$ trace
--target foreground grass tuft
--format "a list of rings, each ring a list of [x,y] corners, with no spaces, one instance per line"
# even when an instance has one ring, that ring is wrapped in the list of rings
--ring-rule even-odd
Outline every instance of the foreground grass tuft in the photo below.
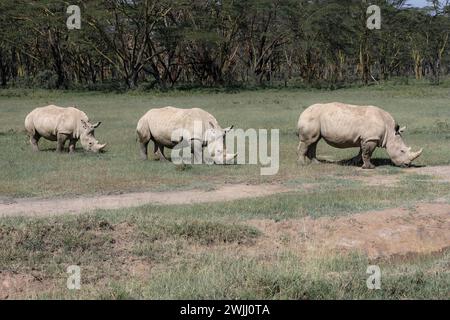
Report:
[[[259,231],[252,227],[234,224],[228,224],[217,222],[195,220],[193,221],[177,221],[173,222],[165,221],[157,221],[140,227],[141,231],[141,237],[147,241],[152,241],[170,238],[182,238],[188,241],[193,241],[203,245],[220,244],[234,243],[243,244],[247,244],[253,239],[260,235]]]
[[[149,298],[154,299],[337,299],[406,299],[417,298],[448,299],[448,292],[450,255],[448,251],[438,255],[413,257],[394,260],[369,261],[365,255],[356,253],[338,254],[306,251],[301,254],[282,249],[276,252],[266,252],[253,245],[262,238],[261,232],[242,223],[228,223],[216,218],[208,221],[188,216],[174,220],[163,213],[153,215],[122,212],[104,214],[40,219],[4,219],[0,225],[0,278],[5,275],[21,277],[31,274],[35,279],[26,283],[25,290],[13,292],[11,298],[72,298],[131,299]],[[70,265],[79,265],[82,271],[82,290],[74,292],[66,289],[66,268]],[[382,290],[373,291],[366,288],[367,265],[378,264],[382,271]]]
[[[416,265],[405,263],[400,267],[395,264],[380,263],[382,274],[382,290],[368,290],[366,283],[367,276],[366,271],[370,263],[365,257],[356,254],[350,255],[333,256],[299,257],[288,253],[275,258],[270,265],[256,259],[241,257],[226,257],[215,254],[206,254],[194,262],[182,263],[156,275],[150,281],[142,296],[148,298],[189,299],[406,299],[417,298],[444,299],[449,297],[448,286],[450,279],[450,272],[444,268],[431,269],[443,261],[450,262],[448,253],[441,259],[415,263],[422,264],[422,270],[418,271]]]
[[[112,227],[107,221],[86,216],[80,216],[68,223],[63,221],[31,219],[15,225],[0,223],[0,270],[7,270],[15,272],[23,272],[34,270],[45,272],[52,271],[59,265],[88,264],[93,261],[106,259],[112,253]]]

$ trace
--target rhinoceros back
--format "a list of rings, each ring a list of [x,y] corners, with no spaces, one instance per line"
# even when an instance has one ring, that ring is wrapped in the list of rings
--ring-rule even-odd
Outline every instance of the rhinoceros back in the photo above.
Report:
[[[215,127],[220,128],[220,127],[216,119],[209,113],[199,108],[187,109],[182,109],[171,107],[164,107],[166,108],[152,109],[148,112],[139,120],[137,128],[138,137],[141,141],[149,139],[150,137],[165,146],[170,147],[174,146],[176,141],[180,141],[181,137],[176,138],[176,134],[182,129],[189,131],[191,138],[196,138],[201,139],[203,135],[203,131],[194,134],[194,126],[199,125],[204,126],[202,130],[211,124]]]
[[[61,133],[78,136],[78,122],[82,119],[89,122],[89,120],[85,113],[73,107],[66,108],[60,107],[53,105],[48,106],[34,109],[25,119],[25,127],[28,133],[31,134],[37,133],[44,138],[51,140],[56,140],[57,133]]]
[[[335,147],[340,148],[358,147],[365,140],[378,140],[381,144],[384,139],[386,128],[386,122],[389,122],[389,115],[384,111],[376,107],[368,106],[357,106],[338,103],[330,103],[328,104],[320,104],[314,105],[309,108],[301,115],[298,127],[300,136],[320,135],[327,143]]]

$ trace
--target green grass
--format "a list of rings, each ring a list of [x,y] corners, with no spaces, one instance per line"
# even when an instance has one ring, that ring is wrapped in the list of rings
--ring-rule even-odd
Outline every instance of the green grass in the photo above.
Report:
[[[358,183],[350,184],[338,180],[309,191],[301,191],[261,198],[211,204],[158,206],[150,205],[134,208],[111,210],[99,210],[89,215],[42,218],[5,218],[0,221],[0,270],[21,274],[32,274],[42,280],[46,288],[38,290],[31,286],[18,297],[31,298],[109,298],[126,299],[130,298],[237,299],[317,299],[326,298],[375,299],[448,298],[449,268],[449,252],[432,256],[409,257],[371,261],[363,254],[326,254],[319,252],[307,252],[305,256],[285,250],[281,253],[256,249],[255,243],[270,235],[246,224],[252,219],[267,219],[277,221],[313,217],[348,215],[356,212],[409,205],[419,200],[431,200],[441,196],[448,198],[448,183],[434,183],[420,174],[400,178],[401,183],[395,186],[364,187]],[[83,289],[77,293],[65,289],[66,267],[73,264],[80,265],[83,271]],[[368,291],[365,285],[367,265],[378,264],[383,269],[383,291]],[[140,266],[144,266],[143,271],[134,272]],[[249,256],[248,251],[255,253]]]
[[[229,225],[221,223],[215,223],[207,221],[198,221],[194,220],[189,222],[184,221],[176,222],[153,222],[144,226],[141,226],[142,230],[143,241],[152,241],[166,238],[167,237],[177,237],[185,239],[189,241],[194,241],[203,244],[230,243],[239,242],[244,242],[249,238],[255,237],[260,233],[255,229],[238,225]]]
[[[94,215],[73,216],[39,219],[8,218],[0,222],[0,271],[20,275],[32,274],[38,280],[29,285],[15,297],[46,299],[50,298],[67,299],[90,298],[101,299],[336,299],[448,299],[450,252],[446,251],[438,255],[427,255],[370,261],[365,255],[356,253],[338,254],[307,251],[300,255],[287,249],[276,252],[259,252],[253,249],[254,242],[267,236],[235,219],[212,217],[207,221],[190,217],[181,217],[175,220],[170,216],[147,209],[147,214],[130,214],[126,212],[99,212]],[[82,288],[78,291],[66,290],[66,268],[72,264],[80,265],[82,272]],[[382,290],[373,291],[366,288],[367,266],[377,264],[382,270]]]
[[[448,286],[450,275],[446,269],[442,267],[431,272],[425,272],[443,262],[448,264],[449,258],[448,253],[441,259],[431,259],[420,262],[421,268],[416,265],[405,264],[401,266],[393,264],[380,263],[382,274],[382,290],[376,291],[368,290],[365,281],[368,277],[365,272],[370,263],[364,256],[354,255],[330,257],[312,257],[302,258],[288,253],[277,257],[273,264],[268,266],[259,260],[245,257],[231,259],[215,254],[205,254],[196,261],[177,265],[149,280],[149,286],[142,289],[142,296],[146,298],[189,299],[330,299],[400,299],[425,298],[432,299],[449,297]]]
[[[309,105],[319,102],[340,101],[349,103],[378,105],[390,112],[403,125],[409,126],[404,138],[413,148],[425,147],[424,155],[416,162],[421,165],[442,165],[450,163],[450,136],[448,122],[450,115],[448,88],[419,85],[409,87],[404,86],[346,89],[335,91],[273,90],[246,91],[235,93],[188,92],[107,94],[83,92],[37,91],[21,91],[7,90],[0,93],[0,195],[18,197],[93,194],[108,193],[118,191],[182,189],[197,188],[206,185],[208,189],[225,182],[231,183],[248,182],[256,183],[294,179],[302,180],[323,173],[338,174],[344,172],[353,172],[356,168],[345,168],[335,165],[326,165],[301,169],[296,166],[297,138],[295,134],[296,123],[301,112]],[[137,144],[135,140],[135,127],[138,120],[149,108],[169,105],[183,107],[201,107],[215,115],[223,127],[233,124],[238,128],[253,128],[280,129],[280,143],[281,167],[278,176],[260,177],[259,166],[194,166],[186,170],[178,170],[175,166],[154,161],[143,162],[139,160]],[[100,155],[85,154],[80,148],[75,156],[54,154],[55,143],[42,140],[41,148],[45,151],[36,154],[32,153],[26,139],[23,126],[24,117],[33,109],[51,103],[63,106],[76,105],[87,113],[92,120],[104,122],[95,134],[100,141],[108,143],[107,152]],[[328,146],[322,142],[319,146],[319,155],[339,159],[351,158],[358,150],[339,150]],[[374,158],[386,158],[385,150],[377,150]]]
[[[157,223],[159,216],[176,221],[180,217],[205,221],[212,219],[220,219],[226,221],[244,221],[250,219],[272,219],[277,221],[301,218],[308,216],[315,218],[327,216],[340,216],[360,212],[403,206],[420,201],[432,201],[440,197],[449,199],[449,183],[435,183],[427,179],[423,179],[421,175],[417,175],[417,180],[408,177],[401,180],[399,184],[392,186],[363,186],[358,183],[347,183],[342,185],[333,183],[325,184],[309,191],[302,190],[260,198],[246,199],[221,203],[209,203],[189,205],[172,205],[168,206],[148,205],[139,207],[116,210],[97,210],[101,214],[107,216],[115,222],[122,220],[124,216],[131,220],[136,219],[141,220],[143,216],[150,221],[146,223]]]
[[[106,94],[83,92],[30,91],[0,90],[0,197],[63,196],[149,190],[163,191],[196,188],[211,190],[224,183],[281,183],[293,189],[290,193],[223,203],[161,206],[153,205],[116,210],[99,210],[89,215],[42,218],[0,218],[0,280],[5,273],[39,279],[24,285],[24,290],[16,295],[21,298],[83,298],[126,299],[130,298],[285,299],[347,298],[352,299],[449,299],[449,250],[439,254],[370,261],[363,253],[335,254],[313,252],[303,255],[285,250],[274,252],[260,250],[255,244],[270,236],[246,223],[253,219],[287,221],[308,216],[314,218],[348,215],[358,212],[403,206],[439,198],[449,201],[449,184],[433,181],[432,177],[416,174],[405,174],[405,170],[389,166],[377,167],[377,174],[394,178],[399,182],[375,187],[346,177],[371,175],[356,168],[329,164],[298,167],[296,163],[296,122],[301,111],[312,103],[334,101],[377,105],[391,112],[400,123],[409,127],[404,139],[413,147],[425,147],[424,155],[416,162],[421,165],[445,165],[450,163],[449,88],[418,85],[410,86],[388,86],[331,91],[263,90],[232,93],[190,92]],[[271,177],[260,177],[258,166],[192,166],[183,171],[170,164],[139,160],[134,131],[137,120],[150,108],[168,105],[203,108],[214,114],[224,127],[234,123],[237,128],[280,128],[280,173]],[[76,104],[94,120],[104,122],[96,133],[99,140],[109,144],[107,152],[99,155],[87,154],[80,149],[72,156],[55,154],[54,143],[42,141],[43,152],[32,153],[23,132],[23,119],[33,108],[52,103],[65,106]],[[366,269],[369,264],[378,264],[382,270],[382,291],[372,291],[366,288]],[[82,269],[82,291],[66,290],[66,267],[78,264]],[[321,142],[318,154],[338,160],[352,157],[358,150],[337,150]],[[385,150],[377,150],[374,158],[386,158]]]

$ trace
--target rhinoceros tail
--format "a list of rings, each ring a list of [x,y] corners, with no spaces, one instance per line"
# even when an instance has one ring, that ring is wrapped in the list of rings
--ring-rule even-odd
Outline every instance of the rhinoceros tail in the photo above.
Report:
[[[144,143],[148,142],[151,138],[150,127],[149,129],[148,123],[145,118],[141,118],[138,123],[136,130],[137,135],[136,137],[136,141],[138,141]]]
[[[24,123],[25,129],[29,136],[34,136],[35,134],[35,129],[31,114],[28,114],[26,118]]]

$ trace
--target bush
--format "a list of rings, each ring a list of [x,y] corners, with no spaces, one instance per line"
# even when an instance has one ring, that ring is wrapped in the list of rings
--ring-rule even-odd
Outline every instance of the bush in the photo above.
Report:
[[[43,70],[45,71],[40,71],[33,80],[34,87],[35,86],[40,88],[49,89],[57,89],[58,87],[58,77],[53,71],[49,70]]]

